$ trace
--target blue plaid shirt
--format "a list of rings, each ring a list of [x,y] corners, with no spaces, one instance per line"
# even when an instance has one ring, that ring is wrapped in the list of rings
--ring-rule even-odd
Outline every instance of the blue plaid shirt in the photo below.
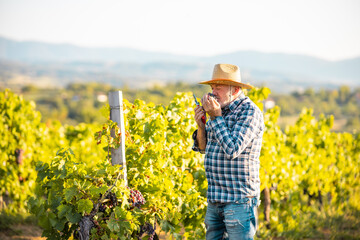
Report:
[[[243,94],[222,109],[222,116],[206,122],[206,134],[207,142],[205,152],[205,159],[204,163],[208,185],[207,197],[209,201],[225,203],[234,202],[246,197],[260,197],[260,184],[259,171],[260,163],[259,158],[261,149],[263,133],[265,129],[262,111],[248,98]],[[197,131],[193,133],[194,142],[193,151],[199,151],[198,144],[196,140]]]

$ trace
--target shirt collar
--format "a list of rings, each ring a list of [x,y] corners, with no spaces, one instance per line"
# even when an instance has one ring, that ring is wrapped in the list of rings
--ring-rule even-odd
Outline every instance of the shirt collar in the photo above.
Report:
[[[237,108],[238,105],[241,104],[241,103],[246,97],[244,93],[242,91],[239,96],[223,108],[222,111],[225,112],[232,111]]]

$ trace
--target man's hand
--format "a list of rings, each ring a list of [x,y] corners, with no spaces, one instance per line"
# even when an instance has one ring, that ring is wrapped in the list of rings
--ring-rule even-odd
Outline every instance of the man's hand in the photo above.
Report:
[[[195,120],[199,128],[203,128],[203,129],[205,128],[206,118],[206,114],[203,108],[204,107],[198,106],[194,109],[195,115]],[[205,120],[205,124],[202,119],[204,116]]]
[[[222,116],[221,106],[220,105],[213,97],[209,97],[208,94],[206,94],[201,98],[202,105],[204,109],[209,115],[212,120],[217,116]]]

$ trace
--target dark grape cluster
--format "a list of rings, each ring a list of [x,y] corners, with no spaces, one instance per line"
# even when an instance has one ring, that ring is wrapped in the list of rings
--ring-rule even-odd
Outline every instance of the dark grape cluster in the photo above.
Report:
[[[107,207],[112,208],[118,205],[118,203],[117,198],[115,193],[110,192],[110,193],[107,194],[104,200],[109,200],[111,201],[106,201],[106,202],[101,204],[99,207],[99,211],[101,212],[105,212],[105,211]],[[102,196],[101,194],[100,197]]]
[[[110,206],[114,206],[113,207],[117,206],[118,202],[117,203],[117,198],[115,193],[110,192],[106,197],[106,199],[109,199],[110,201]]]
[[[135,207],[140,208],[141,206],[141,205],[145,204],[146,201],[145,200],[142,194],[137,190],[132,190],[131,188],[130,193],[130,201],[133,205]]]
[[[106,208],[106,205],[105,204],[101,204],[99,207],[99,211],[101,212],[105,212]]]
[[[149,223],[146,223],[142,226],[141,227],[140,232],[138,236],[138,239],[140,240],[142,235],[145,233],[149,236],[148,240],[159,240],[159,239],[155,231],[156,229],[156,223],[153,225]]]

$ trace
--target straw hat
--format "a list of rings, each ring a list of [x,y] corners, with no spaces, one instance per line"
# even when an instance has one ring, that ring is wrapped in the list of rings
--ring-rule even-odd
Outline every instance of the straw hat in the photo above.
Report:
[[[213,75],[211,80],[205,81],[200,82],[199,84],[223,84],[227,85],[238,86],[247,89],[251,89],[252,87],[253,86],[247,84],[241,83],[241,81],[240,70],[238,66],[229,64],[216,64],[214,67]]]

